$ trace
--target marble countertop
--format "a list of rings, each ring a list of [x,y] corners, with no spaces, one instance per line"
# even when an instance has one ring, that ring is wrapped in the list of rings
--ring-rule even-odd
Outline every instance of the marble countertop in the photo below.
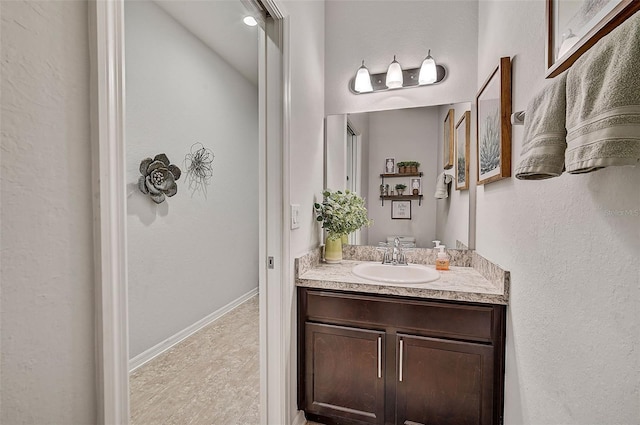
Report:
[[[366,261],[344,260],[339,264],[332,264],[318,263],[298,276],[296,280],[297,286],[313,288],[372,293],[379,294],[462,301],[496,304],[508,304],[508,281],[498,280],[491,281],[487,279],[478,271],[471,267],[461,267],[451,266],[449,271],[440,271],[440,279],[432,282],[417,284],[387,284],[366,279],[354,275],[351,270],[356,265]],[[433,265],[427,267],[436,268]]]

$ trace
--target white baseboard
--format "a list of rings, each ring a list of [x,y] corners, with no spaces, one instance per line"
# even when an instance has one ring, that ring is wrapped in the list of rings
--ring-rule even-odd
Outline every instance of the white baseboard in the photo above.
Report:
[[[133,358],[129,360],[129,371],[130,373],[154,358],[213,322],[258,294],[258,289],[257,287],[217,310],[195,323],[154,346]]]
[[[299,410],[294,418],[293,417],[292,425],[305,425],[306,423],[306,419],[303,411],[301,410]]]

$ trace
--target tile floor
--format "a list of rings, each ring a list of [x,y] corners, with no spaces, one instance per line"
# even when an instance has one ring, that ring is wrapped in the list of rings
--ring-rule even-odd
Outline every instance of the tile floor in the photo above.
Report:
[[[136,370],[130,375],[131,425],[167,425],[172,424],[189,425],[251,425],[259,423],[259,357],[258,296],[255,296],[221,318]]]

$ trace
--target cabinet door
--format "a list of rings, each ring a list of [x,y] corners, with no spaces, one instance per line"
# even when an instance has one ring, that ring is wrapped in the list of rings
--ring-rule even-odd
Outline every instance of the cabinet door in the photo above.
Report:
[[[384,374],[382,368],[383,363],[384,332],[321,324],[305,323],[306,336],[305,363],[305,411],[314,414],[346,419],[360,423],[384,424]]]
[[[397,424],[402,425],[432,424],[443,425],[489,425],[493,423],[493,347],[488,345],[398,334],[396,347],[398,351],[397,404]]]

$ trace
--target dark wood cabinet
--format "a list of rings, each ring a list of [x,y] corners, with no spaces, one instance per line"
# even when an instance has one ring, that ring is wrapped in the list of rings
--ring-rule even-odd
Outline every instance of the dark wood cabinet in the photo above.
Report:
[[[493,423],[493,347],[481,344],[422,337],[399,334],[397,337],[399,349],[399,376],[397,384],[397,424],[407,424],[476,425]]]
[[[503,411],[505,306],[397,297],[305,288],[298,288],[298,405],[309,419],[326,424],[436,425],[501,424]]]
[[[384,380],[382,375],[384,332],[321,324],[307,323],[305,327],[306,341],[305,391],[309,398],[307,405],[308,412],[315,414],[346,418],[370,424],[384,424]]]

